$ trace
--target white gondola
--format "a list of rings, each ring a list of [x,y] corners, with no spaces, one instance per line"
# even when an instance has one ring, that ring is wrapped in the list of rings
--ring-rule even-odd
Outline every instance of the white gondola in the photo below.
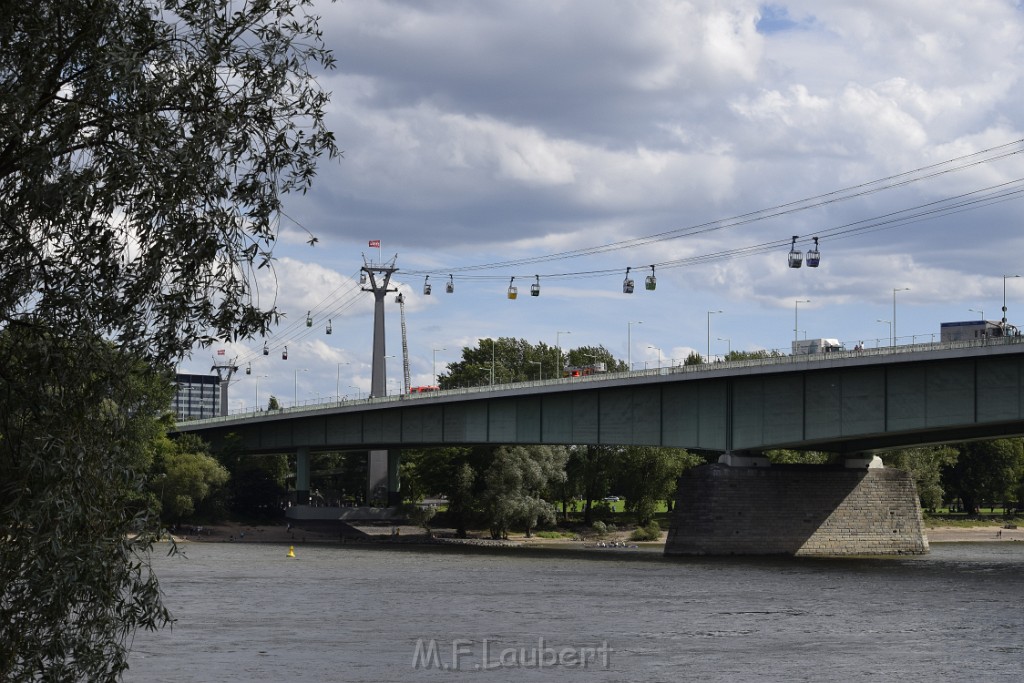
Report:
[[[803,255],[802,251],[798,250],[795,245],[798,236],[793,236],[792,239],[791,249],[788,255],[788,264],[790,268],[798,268],[802,267]]]
[[[360,285],[366,285],[368,280],[367,272],[366,271],[362,271],[360,275]]]
[[[446,283],[446,293],[450,294],[454,292],[454,284],[453,279],[450,273],[448,283]]]
[[[313,321],[311,315],[311,311],[307,311],[306,326],[308,327],[312,327],[313,323]]]
[[[655,266],[651,264],[652,273],[645,278],[645,289],[651,291],[655,290],[657,282],[654,272],[655,270]]]
[[[536,279],[535,283],[531,285],[531,296],[539,296],[540,290],[539,275],[535,275]]]
[[[423,288],[423,295],[430,295],[432,290],[432,286],[429,282],[429,274],[425,278]]]
[[[247,375],[251,375],[252,373],[251,363],[252,362],[248,363],[246,369],[246,373]]]
[[[507,291],[507,298],[511,300],[517,299],[517,288],[514,284],[514,276],[512,276],[510,280],[510,284]]]
[[[623,293],[630,294],[634,293],[634,280],[629,277],[630,267],[627,267],[622,289]]]
[[[267,343],[265,342],[263,349],[263,355],[268,357],[269,353],[269,349]]]
[[[326,334],[328,335],[332,334],[332,322],[330,318],[326,326]]]
[[[282,360],[287,360],[288,358],[288,353],[287,346],[285,346],[282,353]]]
[[[815,268],[819,266],[820,262],[820,253],[818,249],[818,237],[813,237],[814,245],[813,249],[809,250],[806,255],[806,265],[809,267]]]

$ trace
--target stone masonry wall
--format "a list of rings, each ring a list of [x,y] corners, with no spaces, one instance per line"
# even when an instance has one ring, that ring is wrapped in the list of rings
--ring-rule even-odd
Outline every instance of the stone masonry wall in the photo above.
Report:
[[[665,555],[789,554],[818,556],[920,554],[928,551],[915,484],[909,473],[891,469],[843,469],[827,466],[732,467],[715,464],[693,468],[680,478],[677,500],[665,549]]]

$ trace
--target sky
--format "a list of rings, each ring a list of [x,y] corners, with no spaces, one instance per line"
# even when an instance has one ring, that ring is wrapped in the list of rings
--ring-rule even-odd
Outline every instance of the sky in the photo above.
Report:
[[[331,96],[328,120],[344,156],[323,163],[310,194],[287,198],[272,278],[260,283],[260,305],[275,305],[287,317],[269,337],[196,349],[178,371],[204,373],[232,358],[240,367],[229,392],[231,411],[264,405],[272,393],[286,405],[367,396],[371,376],[373,294],[359,291],[359,268],[367,263],[395,262],[393,282],[403,293],[412,386],[425,385],[482,338],[513,337],[564,348],[601,345],[636,367],[678,364],[692,351],[717,356],[732,350],[789,349],[794,338],[838,338],[849,347],[932,341],[942,322],[1000,318],[1005,286],[1009,322],[1024,325],[1024,276],[1024,239],[1021,192],[1024,187],[1024,4],[1019,0],[936,3],[932,0],[694,1],[495,0],[348,0],[315,5],[338,67],[319,76]],[[391,294],[386,301],[388,394],[403,390],[400,310]],[[786,266],[793,235],[802,252],[819,236],[819,268]],[[621,291],[627,266],[637,285],[632,295]],[[643,288],[653,263],[657,289]],[[512,277],[519,297],[506,298]]]

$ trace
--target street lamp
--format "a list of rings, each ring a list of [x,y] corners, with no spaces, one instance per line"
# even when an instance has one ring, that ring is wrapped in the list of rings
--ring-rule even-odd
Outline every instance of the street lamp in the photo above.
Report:
[[[432,374],[432,378],[431,383],[437,382],[436,367],[436,351],[446,351],[446,348],[442,347],[443,348],[433,348],[432,351],[433,355]]]
[[[723,312],[722,310],[718,310],[714,311],[707,311],[707,360],[710,364],[711,357],[710,342],[710,318],[712,314],[719,314]]]
[[[340,389],[340,369],[342,365],[350,365],[350,362],[338,362],[337,365],[336,395],[339,402],[341,400]]]
[[[259,410],[260,406],[259,395],[259,380],[262,378],[267,378],[267,375],[258,375],[255,377],[256,381],[255,396],[255,400],[256,410]]]
[[[889,327],[889,334],[891,340],[892,334],[892,322],[888,320],[877,319],[876,322],[887,324]]]
[[[717,340],[722,341],[726,341],[728,345],[728,351],[727,358],[732,355],[731,354],[731,339],[718,337]]]
[[[658,366],[659,370],[661,369],[662,361],[662,349],[658,347],[652,346],[648,346],[649,349],[653,349],[658,351]]]
[[[1010,278],[1017,278],[1022,277],[1019,275],[1003,275],[1003,297],[1002,314],[1003,312],[1002,321],[1003,333],[1005,336],[1006,330],[1007,319],[1006,315],[1007,311],[1006,300],[1006,280]]]
[[[556,374],[558,374],[559,369],[564,369],[564,365],[561,358],[560,335],[563,334],[571,334],[571,331],[562,331],[560,332],[556,331],[556,341],[557,361]]]
[[[799,303],[810,303],[810,300],[795,300],[794,328],[794,341],[799,341],[798,309]]]
[[[293,377],[293,407],[297,406],[297,376],[298,372],[306,372],[309,370],[304,368],[294,370]]]
[[[643,324],[643,321],[632,321],[627,323],[627,357],[628,369],[632,372],[631,351],[631,324]]]
[[[384,373],[384,385],[385,383],[384,393],[386,396],[387,392],[386,386],[387,384],[387,362],[386,364],[387,359],[391,358],[392,359],[396,357],[393,355],[386,355],[383,357]]]
[[[361,391],[359,387],[354,385],[349,385],[348,389],[349,388],[353,388],[357,390],[357,400],[361,400]]]
[[[892,338],[891,343],[892,347],[896,345],[895,338],[896,340],[896,293],[900,291],[910,291],[910,288],[893,288],[893,311],[891,331]]]
[[[973,312],[978,313],[981,317],[982,321],[986,320],[985,319],[984,313],[983,309],[968,309],[969,312]]]
[[[531,364],[535,364],[539,366],[539,381],[542,381],[542,361],[531,361]]]

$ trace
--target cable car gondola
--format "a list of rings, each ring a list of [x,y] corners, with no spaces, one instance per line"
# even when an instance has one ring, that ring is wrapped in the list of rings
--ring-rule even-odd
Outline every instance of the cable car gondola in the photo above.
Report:
[[[645,282],[645,289],[651,291],[656,290],[656,278],[654,273],[655,269],[655,265],[651,265],[652,273],[646,277]]]
[[[367,272],[365,270],[361,272],[360,277],[360,285],[366,285],[368,280]]]
[[[306,326],[308,327],[312,327],[313,323],[313,321],[311,315],[311,311],[307,311]]]
[[[268,357],[269,353],[269,349],[267,343],[265,342],[263,349],[263,355]]]
[[[517,299],[517,287],[513,285],[514,279],[513,275],[510,280],[510,284],[507,291],[507,298],[511,300]]]
[[[536,279],[535,283],[531,285],[531,296],[539,296],[540,290],[539,275],[535,275]]]
[[[288,358],[288,353],[287,346],[285,346],[282,353],[282,360],[287,360]]]
[[[788,255],[788,264],[790,268],[800,268],[802,265],[803,256],[802,251],[796,249],[795,243],[799,236],[793,236],[792,239],[791,249]]]
[[[806,255],[806,265],[809,267],[815,268],[819,266],[820,262],[820,253],[818,249],[818,237],[813,237],[814,244],[814,248],[808,251]]]
[[[630,294],[634,293],[634,280],[629,277],[630,267],[627,267],[622,289],[623,293]]]
[[[252,373],[251,362],[247,364],[246,371],[246,375],[251,375]]]
[[[431,295],[432,285],[427,281],[430,279],[428,274],[425,278],[423,288],[423,295]]]
[[[449,276],[449,281],[446,285],[446,293],[450,294],[454,292],[454,284],[453,279],[451,273]]]
[[[328,335],[332,334],[332,322],[330,318],[326,326],[326,334]]]

